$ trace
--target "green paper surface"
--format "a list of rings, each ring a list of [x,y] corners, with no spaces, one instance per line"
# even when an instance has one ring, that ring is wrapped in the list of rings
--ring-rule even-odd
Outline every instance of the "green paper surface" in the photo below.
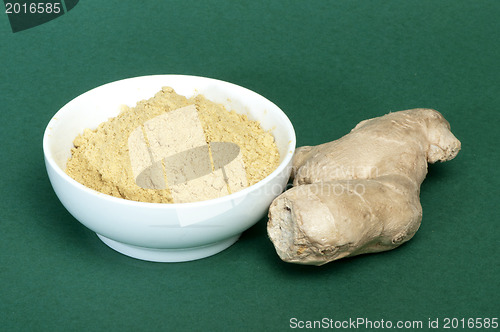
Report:
[[[477,330],[477,319],[500,319],[499,182],[500,28],[500,1],[486,1],[107,1],[90,0],[71,3],[71,10],[49,22],[13,33],[7,13],[0,15],[1,186],[0,215],[0,325],[4,331],[286,331],[319,321],[322,328],[337,330],[336,322],[371,321],[373,325],[358,325],[358,330],[372,331],[381,320],[391,322],[395,331],[397,322],[421,322],[423,331],[436,322],[438,331],[457,322],[459,329]],[[151,74],[182,74],[204,76],[231,82],[249,88],[271,100],[285,112],[295,126],[298,146],[319,144],[339,138],[349,132],[359,121],[394,111],[422,107],[438,109],[450,123],[453,132],[462,143],[462,152],[451,162],[429,166],[429,173],[421,189],[423,223],[413,239],[394,251],[345,259],[319,267],[293,265],[281,262],[266,234],[266,219],[262,219],[227,250],[206,259],[184,263],[152,263],[129,258],[110,249],[66,211],[53,192],[45,170],[41,137],[50,118],[67,102],[94,87],[120,79]]]

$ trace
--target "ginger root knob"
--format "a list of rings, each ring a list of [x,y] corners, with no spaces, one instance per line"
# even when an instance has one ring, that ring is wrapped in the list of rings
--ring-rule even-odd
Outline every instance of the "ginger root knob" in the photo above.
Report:
[[[268,234],[280,258],[287,262],[316,265],[321,265],[344,257],[393,249],[412,238],[418,229],[422,219],[422,209],[419,198],[420,186],[426,176],[428,163],[451,160],[457,155],[461,146],[460,141],[451,133],[449,124],[439,112],[431,109],[411,109],[360,122],[350,133],[335,141],[319,145],[298,148],[294,157],[292,174],[294,187],[280,195],[274,200],[269,209]]]

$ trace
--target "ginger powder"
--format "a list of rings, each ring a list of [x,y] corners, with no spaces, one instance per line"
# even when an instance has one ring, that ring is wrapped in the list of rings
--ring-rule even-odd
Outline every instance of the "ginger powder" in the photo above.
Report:
[[[115,117],[99,125],[95,130],[85,129],[83,133],[76,137],[66,168],[66,173],[82,184],[99,192],[120,198],[143,202],[172,203],[192,202],[215,198],[233,193],[258,182],[275,170],[279,164],[279,153],[272,135],[262,129],[259,123],[209,100],[200,95],[189,98],[179,95],[171,87],[164,87],[152,98],[138,102],[134,108],[126,107]]]

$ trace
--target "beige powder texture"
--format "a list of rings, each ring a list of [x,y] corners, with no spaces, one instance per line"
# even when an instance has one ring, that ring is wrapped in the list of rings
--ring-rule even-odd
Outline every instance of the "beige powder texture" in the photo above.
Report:
[[[117,197],[136,201],[162,203],[173,203],[172,193],[169,188],[163,189],[146,189],[137,185],[130,159],[128,139],[133,131],[147,121],[166,113],[186,106],[195,105],[205,136],[207,144],[211,142],[228,142],[237,144],[240,148],[248,185],[253,185],[267,176],[279,166],[279,154],[273,136],[261,128],[259,123],[248,119],[246,115],[239,114],[234,111],[228,111],[221,105],[210,101],[203,96],[199,95],[189,98],[179,95],[171,87],[164,87],[153,97],[147,100],[139,101],[134,108],[124,107],[120,114],[99,125],[95,130],[87,129],[75,139],[71,157],[67,162],[66,173],[81,184],[105,194]]]

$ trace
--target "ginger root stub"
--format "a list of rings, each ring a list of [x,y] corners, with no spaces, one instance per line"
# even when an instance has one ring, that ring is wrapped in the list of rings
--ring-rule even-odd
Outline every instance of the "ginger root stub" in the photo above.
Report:
[[[360,122],[350,133],[335,141],[312,147],[308,146],[297,149],[293,162],[293,173],[294,187],[275,199],[269,208],[268,234],[281,260],[300,264],[321,265],[344,257],[393,249],[412,238],[418,229],[422,219],[422,209],[419,198],[420,186],[427,173],[427,163],[452,160],[460,150],[460,141],[451,133],[449,124],[439,112],[431,109],[413,109],[393,113]]]

